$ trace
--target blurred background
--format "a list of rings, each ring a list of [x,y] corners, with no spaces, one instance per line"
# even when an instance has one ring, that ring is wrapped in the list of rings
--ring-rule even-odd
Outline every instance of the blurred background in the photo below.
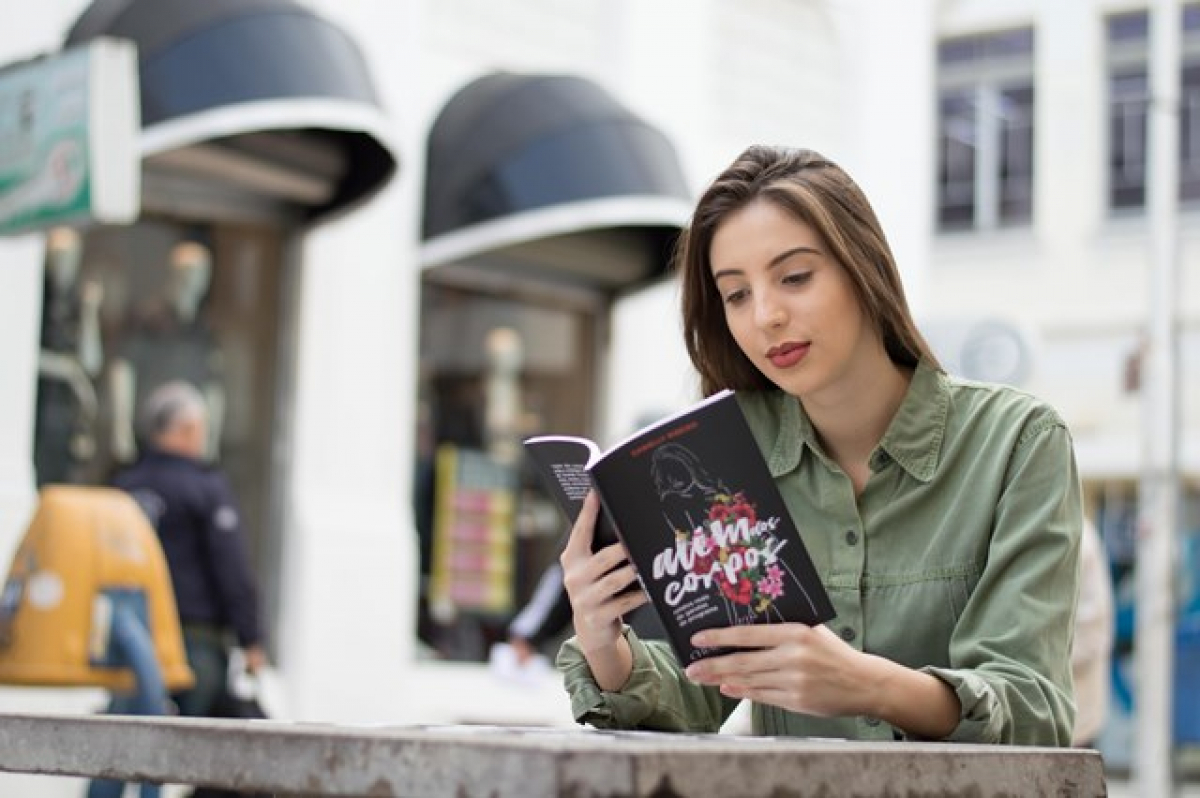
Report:
[[[136,214],[123,224],[88,218],[9,229],[0,244],[0,556],[12,557],[44,484],[100,484],[133,455],[128,438],[137,397],[171,375],[193,380],[219,409],[212,454],[232,478],[242,503],[266,610],[279,714],[298,720],[377,724],[482,723],[571,725],[566,697],[553,674],[514,680],[487,667],[489,653],[557,553],[564,524],[519,458],[519,439],[535,433],[580,433],[608,442],[698,396],[679,334],[676,288],[666,271],[673,243],[700,188],[750,142],[812,147],[846,167],[870,196],[891,239],[917,318],[950,371],[1019,386],[1054,403],[1073,431],[1089,515],[1101,532],[1116,602],[1110,700],[1099,746],[1114,774],[1129,769],[1133,742],[1133,622],[1152,241],[1147,197],[1150,40],[1148,5],[1120,0],[657,0],[441,0],[188,3],[184,0],[38,0],[7,16],[0,38],[0,66],[60,54],[110,36],[137,45]],[[1186,769],[1200,740],[1200,224],[1200,3],[1180,3],[1178,160],[1178,514],[1173,536],[1175,655],[1173,745]],[[0,709],[93,712],[104,703],[99,690],[0,688]],[[19,155],[30,104],[0,92],[0,172]],[[0,775],[21,796],[75,795],[69,781]],[[99,106],[95,124],[112,124],[120,108]]]

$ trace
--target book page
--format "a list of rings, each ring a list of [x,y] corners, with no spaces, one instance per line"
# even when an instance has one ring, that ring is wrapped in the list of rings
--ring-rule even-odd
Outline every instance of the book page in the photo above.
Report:
[[[598,447],[587,439],[565,436],[538,436],[524,441],[524,448],[527,456],[535,466],[544,488],[554,498],[569,526],[573,525],[582,507],[583,502],[594,483],[588,469],[599,453]],[[603,513],[596,527],[593,543],[593,551],[618,541],[610,520]]]

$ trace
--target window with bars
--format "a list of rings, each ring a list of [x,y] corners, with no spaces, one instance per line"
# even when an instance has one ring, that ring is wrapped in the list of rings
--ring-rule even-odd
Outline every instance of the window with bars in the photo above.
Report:
[[[1117,211],[1144,209],[1146,200],[1149,87],[1148,65],[1149,45],[1149,18],[1146,10],[1115,15],[1107,18],[1108,102],[1108,199],[1110,208]],[[1182,8],[1180,108],[1179,199],[1184,202],[1200,202],[1200,4],[1191,4]]]
[[[1033,215],[1033,140],[1034,136],[1033,29],[1025,29],[945,39],[938,45],[938,227],[942,230],[986,229],[1029,224]]]

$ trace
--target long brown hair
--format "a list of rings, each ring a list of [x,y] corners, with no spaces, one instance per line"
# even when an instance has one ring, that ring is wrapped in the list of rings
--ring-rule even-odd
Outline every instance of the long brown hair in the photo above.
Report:
[[[921,359],[938,369],[942,368],[913,321],[893,255],[872,207],[858,185],[838,166],[814,151],[755,145],[748,148],[714,180],[701,197],[689,223],[679,240],[675,255],[675,269],[681,272],[681,299],[685,342],[690,358],[700,374],[702,392],[707,396],[721,389],[769,389],[777,387],[742,353],[727,326],[724,306],[711,272],[710,249],[716,230],[729,215],[757,199],[767,200],[811,227],[824,239],[833,258],[847,271],[862,309],[878,332],[889,357],[895,364],[914,368]]]

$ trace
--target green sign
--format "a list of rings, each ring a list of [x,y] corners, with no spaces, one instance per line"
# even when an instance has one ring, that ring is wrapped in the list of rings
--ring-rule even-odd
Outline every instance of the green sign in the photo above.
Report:
[[[126,223],[136,219],[140,205],[140,158],[137,141],[140,129],[136,51],[130,42],[102,39],[64,52],[0,69],[0,234],[14,234],[61,224]]]

